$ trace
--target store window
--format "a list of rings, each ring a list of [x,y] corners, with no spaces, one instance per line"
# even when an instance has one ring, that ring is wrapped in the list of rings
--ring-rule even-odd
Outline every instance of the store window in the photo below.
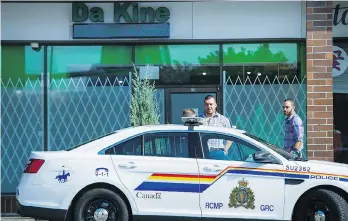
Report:
[[[272,83],[290,84],[294,82],[301,82],[305,73],[305,46],[301,43],[247,43],[243,44],[223,44],[223,70],[226,74],[225,79],[227,84],[274,84]]]
[[[333,84],[333,100],[334,134],[333,132],[334,140],[334,160],[337,162],[344,163],[348,164],[348,119],[347,115],[348,105],[348,48],[348,43],[345,39],[340,41],[335,41],[333,48],[333,66],[332,70]]]
[[[219,53],[219,45],[201,45],[192,44],[188,45],[144,45],[135,47],[135,62],[139,69],[139,73],[141,77],[146,77],[154,80],[156,85],[215,85],[220,84]]]
[[[1,69],[1,75],[2,83],[8,87],[11,87],[11,82],[19,86],[27,80],[34,80],[41,79],[43,72],[44,64],[44,59],[43,46],[38,50],[34,50],[29,46],[5,46],[7,45],[1,47],[1,60],[2,64]],[[9,79],[12,81],[8,84]]]
[[[223,84],[224,101],[223,105],[224,113],[236,127],[258,136],[277,146],[283,147],[284,141],[284,134],[283,125],[285,117],[281,109],[283,101],[289,98],[294,100],[296,108],[296,113],[301,117],[306,131],[306,71],[305,57],[306,55],[305,44],[293,42],[295,43],[257,43],[223,44],[223,64],[224,86]],[[306,137],[304,143],[306,147]],[[306,153],[306,149],[302,152]]]
[[[43,101],[42,78],[44,70],[44,58],[43,47],[39,50],[34,50],[29,46],[20,45],[14,46],[3,45],[1,48],[1,125],[1,162],[2,166],[1,173],[1,189],[3,193],[14,193],[24,168],[32,151],[43,151]]]
[[[49,150],[63,150],[119,129],[130,126],[130,105],[131,99],[130,74],[133,70],[132,63],[132,46],[116,46],[106,45],[104,46],[48,46],[47,51],[47,66],[49,74],[48,99],[48,132]]]
[[[123,80],[129,78],[129,74],[132,70],[132,48],[129,46],[108,46],[48,46],[48,71],[51,79],[73,78],[75,83],[82,78],[85,82],[88,78],[87,86],[89,84],[117,86],[118,85],[128,85],[128,81]],[[51,89],[59,85],[51,84]],[[64,87],[61,83],[60,87]]]

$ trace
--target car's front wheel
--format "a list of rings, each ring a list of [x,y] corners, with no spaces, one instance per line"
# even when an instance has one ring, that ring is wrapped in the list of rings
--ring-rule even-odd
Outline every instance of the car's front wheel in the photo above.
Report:
[[[299,203],[294,214],[293,220],[300,221],[348,221],[348,203],[338,194],[332,191],[324,189],[318,189],[312,191],[303,198]]]
[[[79,221],[129,221],[129,215],[127,206],[124,201],[119,195],[112,191],[107,189],[98,188],[90,190],[85,193],[79,198],[75,207],[74,214],[74,220]]]

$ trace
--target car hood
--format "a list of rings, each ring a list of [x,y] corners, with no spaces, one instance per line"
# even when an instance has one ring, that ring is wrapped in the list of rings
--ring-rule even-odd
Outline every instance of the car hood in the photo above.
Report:
[[[310,160],[308,161],[307,162],[307,163],[314,166],[318,166],[322,165],[336,167],[345,168],[345,170],[348,170],[348,164],[339,163],[326,161]]]
[[[304,162],[300,161],[294,161],[294,165],[305,167],[309,167],[310,168],[310,172],[328,174],[335,174],[339,175],[348,176],[348,165],[346,164],[337,163],[333,162],[325,161],[311,160],[309,160]]]

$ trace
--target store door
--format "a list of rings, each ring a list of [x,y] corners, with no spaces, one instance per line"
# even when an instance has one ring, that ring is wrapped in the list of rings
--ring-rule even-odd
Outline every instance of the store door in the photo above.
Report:
[[[197,115],[204,112],[204,99],[207,95],[211,95],[215,97],[217,102],[217,110],[220,111],[220,97],[217,88],[170,88],[167,93],[167,112],[166,117],[167,115],[167,122],[174,124],[182,124],[181,118],[183,110],[186,108],[191,108],[195,111]]]

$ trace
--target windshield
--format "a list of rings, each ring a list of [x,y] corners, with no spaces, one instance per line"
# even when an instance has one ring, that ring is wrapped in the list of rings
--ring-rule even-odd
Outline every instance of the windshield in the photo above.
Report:
[[[296,159],[293,155],[287,152],[281,148],[275,145],[270,143],[263,139],[249,133],[245,132],[243,134],[259,142],[271,149],[279,154],[283,157],[290,161],[295,161]],[[304,161],[304,159],[300,160],[298,161]]]

